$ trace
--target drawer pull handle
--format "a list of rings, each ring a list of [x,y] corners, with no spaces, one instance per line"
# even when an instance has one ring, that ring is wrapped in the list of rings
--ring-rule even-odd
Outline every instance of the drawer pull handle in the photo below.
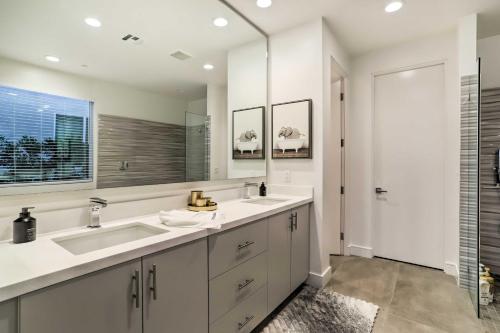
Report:
[[[255,243],[252,241],[246,241],[245,243],[241,244],[238,245],[238,250],[244,249],[245,248]]]
[[[252,279],[248,279],[238,285],[238,290],[242,290],[243,289],[255,281],[254,280],[252,277]]]
[[[139,287],[140,289],[139,282],[139,272],[137,269],[132,277],[133,286],[134,290],[132,296],[132,297],[135,302],[135,307],[138,308],[140,307],[139,298]]]
[[[245,318],[244,322],[240,323],[238,323],[238,330],[240,330],[244,327],[253,319],[254,319],[254,318],[253,314],[252,316],[249,316]]]
[[[152,277],[152,282],[153,286],[149,288],[150,290],[153,294],[153,300],[156,300],[157,298],[157,266],[154,264],[150,270],[149,272]]]

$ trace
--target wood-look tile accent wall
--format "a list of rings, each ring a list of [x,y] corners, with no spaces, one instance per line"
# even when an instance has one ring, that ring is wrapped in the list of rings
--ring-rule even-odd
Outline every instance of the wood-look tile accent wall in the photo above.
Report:
[[[500,88],[482,90],[481,111],[481,147],[480,170],[481,191],[480,196],[481,201],[480,212],[480,259],[482,263],[489,267],[494,274],[500,274],[500,188],[496,188],[495,162],[495,155],[500,147]]]
[[[461,77],[461,143],[460,166],[460,205],[459,232],[460,236],[459,245],[459,261],[460,285],[464,288],[472,290],[477,287],[478,282],[477,278],[478,262],[477,258],[478,254],[478,169],[479,161],[478,136],[479,132],[478,87],[478,75]]]
[[[98,118],[99,122],[98,169],[97,188],[103,188],[185,182],[186,152],[186,130],[185,126],[100,114]],[[128,170],[120,171],[121,161],[128,161]]]

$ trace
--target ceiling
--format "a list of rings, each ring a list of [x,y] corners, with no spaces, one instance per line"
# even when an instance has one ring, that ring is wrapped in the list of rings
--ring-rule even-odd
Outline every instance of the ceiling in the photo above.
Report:
[[[146,1],[124,0],[0,0],[0,56],[70,73],[133,86],[146,90],[181,96],[192,99],[204,95],[207,83],[225,84],[227,75],[226,58],[228,50],[243,44],[263,37],[242,18],[217,0],[150,0]],[[178,49],[193,55],[190,60],[180,61],[169,56]],[[93,28],[83,23],[86,17],[97,17],[102,23],[101,28]],[[220,16],[225,17],[230,22],[226,28],[217,28],[212,23],[213,19]],[[121,38],[128,34],[139,36],[141,43],[137,44],[130,40],[126,42]],[[51,63],[45,60],[45,55],[54,55],[62,60],[58,63]],[[212,71],[203,70],[204,63],[212,63],[216,68]]]
[[[391,14],[384,13],[385,0],[273,0],[273,4],[270,8],[262,9],[257,7],[254,0],[228,0],[232,5],[269,34],[276,33],[307,22],[316,18],[325,17],[328,24],[341,43],[351,55],[355,56],[390,45],[449,30],[456,26],[461,17],[474,13],[480,13],[480,20],[479,33],[480,37],[500,33],[500,0],[405,0],[405,5],[401,11]]]

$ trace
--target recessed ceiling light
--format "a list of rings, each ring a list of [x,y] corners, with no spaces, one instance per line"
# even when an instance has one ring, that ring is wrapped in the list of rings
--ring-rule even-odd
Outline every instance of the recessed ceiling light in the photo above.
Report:
[[[263,8],[267,8],[271,6],[272,4],[272,0],[257,0],[256,3],[258,7]]]
[[[55,56],[48,55],[46,57],[45,55],[45,59],[48,61],[53,62],[59,62],[60,60],[59,58]]]
[[[204,69],[209,71],[214,69],[214,65],[208,63],[203,66]]]
[[[213,20],[213,24],[217,27],[224,27],[228,25],[228,20],[222,17],[218,17]]]
[[[102,23],[97,19],[95,18],[89,17],[84,20],[86,24],[92,27],[101,27]]]
[[[404,3],[402,0],[394,0],[386,3],[385,11],[388,13],[392,13],[398,11],[403,7]]]

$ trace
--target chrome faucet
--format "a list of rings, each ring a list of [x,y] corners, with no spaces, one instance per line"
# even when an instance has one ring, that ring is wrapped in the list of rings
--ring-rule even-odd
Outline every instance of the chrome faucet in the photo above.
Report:
[[[100,198],[92,197],[94,198],[90,198],[90,217],[88,227],[91,228],[98,228],[101,226],[100,223],[100,213],[101,209],[107,206],[107,200],[105,200]]]
[[[246,182],[244,184],[245,190],[243,198],[245,199],[249,199],[251,198],[250,193],[250,187],[254,186],[257,187],[260,185],[258,183]]]

